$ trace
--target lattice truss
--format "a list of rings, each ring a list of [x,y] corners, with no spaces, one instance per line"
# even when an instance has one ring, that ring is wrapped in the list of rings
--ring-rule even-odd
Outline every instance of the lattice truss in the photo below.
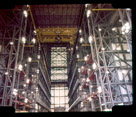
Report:
[[[51,50],[51,68],[52,66],[51,71],[51,79],[54,80],[67,80],[67,56],[66,47],[52,47]]]
[[[125,36],[128,34],[121,34],[121,28],[120,26],[116,27],[114,27],[107,23],[108,22],[108,18],[112,12],[112,11],[105,13],[105,11],[91,11],[91,13],[90,20],[88,17],[88,21],[91,20],[90,22],[91,28],[90,30],[92,38],[91,46],[91,50],[93,61],[93,65],[96,67],[91,70],[95,69],[94,70],[95,78],[96,78],[97,88],[101,89],[101,91],[96,93],[98,93],[100,110],[109,109],[111,109],[114,105],[119,104],[132,104],[132,63],[131,54],[130,54],[128,45]],[[102,17],[100,16],[103,16],[99,14],[106,14]]]
[[[41,109],[42,111],[42,107],[47,108],[45,109],[49,110],[50,103],[50,99],[49,86],[45,86],[45,84],[45,74],[47,78],[47,74],[45,72],[45,66],[43,65],[43,61],[44,57],[39,54],[41,54],[39,46],[36,40],[33,27],[32,22],[29,22],[30,18],[28,14],[26,14],[27,10],[27,7],[22,8],[24,9],[14,11],[13,16],[13,18],[8,21],[5,26],[5,29],[1,31],[3,35],[0,40],[0,104],[3,106],[14,106],[16,110],[38,111],[38,106],[36,103],[42,105]],[[39,63],[38,59],[42,59]],[[26,11],[25,13],[23,12]]]
[[[79,51],[77,57],[81,59],[78,63],[78,69],[80,82],[79,91],[79,96],[81,96],[81,103],[79,103],[79,111],[104,111],[109,110],[115,105],[131,105],[133,97],[132,96],[133,92],[132,91],[132,66],[131,41],[130,43],[131,37],[131,11],[123,9],[121,10],[114,9],[110,6],[106,5],[99,5],[95,7],[92,5],[87,5],[86,7],[85,14],[88,16],[84,18],[85,22],[82,25],[81,29],[79,31],[80,37],[78,43],[82,43],[80,47],[76,47]],[[88,46],[88,43],[90,43],[91,54],[84,46]],[[128,29],[124,30],[124,27]],[[116,20],[111,19],[115,18]],[[90,103],[89,105],[88,100]]]

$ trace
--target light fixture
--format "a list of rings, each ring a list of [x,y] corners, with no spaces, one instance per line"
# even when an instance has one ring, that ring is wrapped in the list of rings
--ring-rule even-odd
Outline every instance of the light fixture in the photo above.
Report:
[[[34,30],[34,34],[36,35],[36,30]]]
[[[130,52],[130,49],[127,49],[127,52]]]
[[[37,55],[37,58],[40,59],[40,55]]]
[[[119,22],[123,21],[121,20],[120,18]]]
[[[109,74],[109,71],[106,71],[106,74]]]
[[[22,43],[25,44],[26,42],[26,38],[24,37],[22,37]]]
[[[26,87],[26,84],[22,85],[25,87]]]
[[[86,7],[90,4],[85,4],[85,8]]]
[[[80,41],[81,44],[84,40],[81,36]]]
[[[122,34],[128,33],[130,29],[130,26],[128,22],[127,22],[122,26],[121,31],[122,29]]]
[[[90,82],[90,79],[88,78],[87,77],[86,82]]]
[[[27,10],[24,10],[23,13],[26,18],[28,15],[28,14]]]
[[[98,93],[101,93],[102,91],[102,89],[100,85],[97,89],[98,89]]]
[[[39,73],[39,69],[38,68],[36,72],[37,72],[38,75]]]
[[[103,52],[104,50],[106,49],[102,47]]]
[[[115,31],[115,28],[112,28],[112,31]]]
[[[87,17],[89,17],[91,13],[91,10],[87,10]]]
[[[36,43],[36,39],[34,37],[32,40],[33,45],[34,44]]]
[[[105,109],[102,111],[112,111],[112,109]]]
[[[23,70],[23,66],[20,64],[19,63],[18,68],[21,72]]]
[[[22,94],[25,94],[25,91],[23,91]]]
[[[99,28],[99,31],[103,30]]]
[[[31,81],[28,79],[26,79],[26,83],[29,83]]]
[[[28,57],[28,62],[31,62],[32,60],[32,58],[30,57]]]
[[[81,72],[81,70],[82,69],[78,68],[78,72]]]
[[[91,85],[90,87],[92,88],[94,86]]]
[[[24,101],[26,104],[28,101],[28,99],[26,97]]]
[[[29,5],[26,6],[29,7]]]
[[[5,75],[8,75],[8,72],[5,72]]]
[[[77,58],[79,58],[79,54],[77,54]]]
[[[132,10],[130,8],[126,8],[126,10]]]
[[[79,31],[80,35],[82,32],[81,28]]]
[[[88,59],[88,57],[86,55],[84,58],[84,61],[87,61]]]
[[[84,69],[84,66],[82,66],[81,69]]]
[[[23,65],[26,67],[27,65],[28,64]]]
[[[90,35],[88,39],[89,43],[91,43],[93,39],[91,35]]]
[[[33,94],[33,90],[31,93]]]
[[[11,45],[15,44],[11,41],[10,44]]]
[[[93,63],[92,66],[93,69],[96,69],[97,65],[96,67],[96,63]]]
[[[14,88],[13,91],[13,95],[15,95],[16,97],[18,90]]]
[[[89,99],[87,100],[92,101],[92,98],[90,97],[87,98]]]
[[[88,69],[88,71],[91,71],[91,69]]]

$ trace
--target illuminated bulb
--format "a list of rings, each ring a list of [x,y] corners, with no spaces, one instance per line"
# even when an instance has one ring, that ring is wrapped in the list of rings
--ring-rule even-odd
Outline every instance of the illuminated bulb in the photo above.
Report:
[[[106,71],[106,74],[109,74],[109,71]]]
[[[87,55],[86,57],[85,55],[84,60],[87,61],[88,59]]]
[[[24,101],[26,104],[28,101],[27,97]]]
[[[81,44],[84,40],[81,36],[80,41]]]
[[[31,93],[33,94],[33,90]]]
[[[31,62],[32,60],[32,58],[30,57],[28,57],[28,62]]]
[[[84,66],[82,66],[81,69],[84,69]]]
[[[79,31],[80,35],[82,32],[81,28]]]
[[[26,84],[24,84],[24,87],[26,87]]]
[[[101,93],[102,92],[102,88],[100,86],[96,89],[98,89],[98,93]]]
[[[13,42],[11,40],[10,45],[13,45]]]
[[[37,58],[40,59],[40,55],[37,55]]]
[[[23,65],[26,67],[27,65],[28,64]]]
[[[90,35],[88,39],[89,43],[91,43],[93,38],[92,39],[92,35],[91,37]]]
[[[29,5],[26,6],[29,7]]]
[[[36,31],[34,29],[34,34],[36,34]]]
[[[91,13],[91,10],[87,10],[87,17],[89,17]]]
[[[22,94],[25,94],[25,91],[23,91]]]
[[[82,86],[79,86],[79,90],[82,90]]]
[[[122,32],[123,36],[125,33],[126,32]]]
[[[27,78],[26,83],[29,83],[31,81],[28,79]]]
[[[96,67],[96,63],[93,63],[92,66],[93,69],[96,69],[97,65]]]
[[[127,52],[130,52],[129,48],[128,50],[127,48]]]
[[[99,31],[103,30],[99,28]]]
[[[76,46],[76,51],[78,48],[78,46]]]
[[[87,99],[90,101],[92,101],[92,98],[90,97]]]
[[[26,42],[26,38],[24,37],[22,37],[22,43],[25,44]]]
[[[112,109],[105,109],[102,111],[112,111]]]
[[[88,71],[91,71],[91,69],[88,69]]]
[[[23,70],[23,66],[20,64],[19,63],[18,68],[21,72]]]
[[[126,10],[132,10],[130,8],[126,8]]]
[[[32,40],[33,45],[34,44],[36,43],[36,39],[34,37]]]
[[[24,9],[23,13],[26,18],[28,16],[28,12],[25,10]]]
[[[17,95],[18,90],[17,89],[13,89],[13,95]]]
[[[79,54],[77,54],[77,58],[79,58]]]
[[[78,68],[78,72],[81,72],[81,70],[82,69]]]
[[[8,72],[5,72],[5,75],[8,75]]]
[[[90,87],[92,88],[94,86],[91,85]]]
[[[121,22],[121,19],[118,21]]]
[[[102,48],[103,52],[105,49],[106,48]]]
[[[112,31],[115,31],[115,28],[112,28]]]

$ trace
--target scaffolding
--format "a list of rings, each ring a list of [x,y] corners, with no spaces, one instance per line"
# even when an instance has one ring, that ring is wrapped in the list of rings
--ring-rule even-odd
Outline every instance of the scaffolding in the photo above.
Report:
[[[118,105],[130,105],[133,103],[132,99],[132,62],[131,53],[132,49],[131,44],[132,46],[131,39],[131,9],[113,9],[111,5],[106,4],[94,6],[94,5],[87,4],[86,7],[83,20],[82,25],[79,31],[78,41],[75,48],[75,56],[72,58],[76,65],[71,67],[73,76],[71,82],[69,86],[70,87],[69,96],[73,98],[69,102],[70,106],[69,111],[111,111],[113,106]],[[73,94],[70,93],[73,88],[78,90]],[[121,27],[125,27],[126,25],[126,30]],[[72,82],[73,84],[72,88],[71,87]],[[75,60],[76,56],[78,58]]]
[[[2,35],[0,39],[0,93],[0,105],[3,106],[12,106],[15,108],[16,112],[21,111],[35,112],[50,111],[50,85],[49,80],[47,77],[47,73],[45,69],[45,67],[43,63],[44,59],[43,56],[43,52],[40,47],[38,43],[37,38],[34,32],[34,28],[32,23],[31,22],[31,18],[29,14],[29,10],[27,6],[23,6],[22,9],[15,10],[11,11],[8,11],[10,14],[7,21],[5,27],[1,32]]]

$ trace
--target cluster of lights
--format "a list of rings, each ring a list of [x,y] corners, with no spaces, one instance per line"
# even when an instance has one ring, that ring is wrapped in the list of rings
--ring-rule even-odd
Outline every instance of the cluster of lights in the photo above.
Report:
[[[36,39],[34,37],[32,40],[33,45],[34,44],[36,43]]]
[[[32,58],[30,57],[28,57],[28,62],[31,62],[32,60]]]
[[[98,93],[101,93],[102,91],[102,89],[100,85],[97,89],[98,89]]]
[[[39,73],[39,69],[38,68],[36,72],[37,72],[38,75]]]
[[[122,26],[121,31],[122,29],[122,34],[128,33],[130,29],[130,26],[128,22],[127,22]]]
[[[88,39],[89,43],[91,43],[93,39],[91,35],[90,35]]]
[[[96,63],[93,63],[92,65],[92,69],[96,69],[97,68]]]
[[[22,37],[22,43],[25,44],[26,42],[26,38],[24,37]]]
[[[91,10],[87,10],[87,17],[89,17],[91,13]]]
[[[23,67],[20,63],[18,66],[18,70],[21,71],[23,70]]]
[[[87,100],[92,101],[92,98],[90,97],[87,98],[89,99]]]
[[[26,79],[26,83],[29,83],[31,81],[28,79]]]
[[[26,97],[24,101],[26,104],[28,101],[28,99]]]
[[[24,10],[23,13],[26,18],[28,15],[28,14],[27,10]]]
[[[78,72],[81,72],[81,70],[82,69],[78,68]]]
[[[13,95],[15,95],[16,97],[18,90],[17,89],[13,89]]]
[[[80,43],[83,43],[84,40],[81,36],[80,41]]]

